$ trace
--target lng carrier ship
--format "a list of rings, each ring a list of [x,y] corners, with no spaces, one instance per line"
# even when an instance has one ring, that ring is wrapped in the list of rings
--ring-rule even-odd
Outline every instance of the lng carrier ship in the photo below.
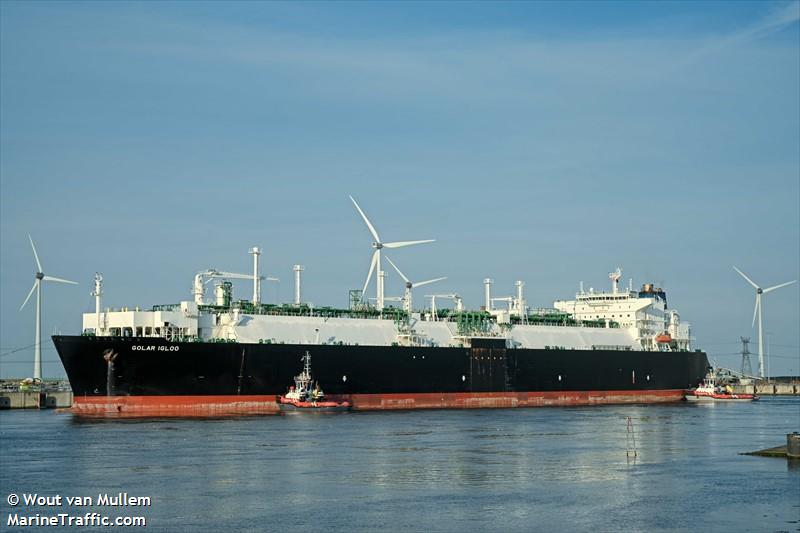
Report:
[[[485,304],[478,310],[466,310],[459,294],[431,294],[425,309],[413,309],[412,290],[445,278],[412,283],[383,251],[432,241],[384,242],[354,199],[353,203],[374,238],[372,259],[364,289],[350,291],[348,308],[315,307],[301,300],[302,265],[294,265],[294,303],[272,304],[261,302],[260,248],[252,248],[253,274],[238,274],[209,269],[195,274],[191,300],[146,309],[101,309],[102,275],[95,275],[95,312],[84,313],[82,335],[52,337],[74,392],[73,413],[84,416],[214,416],[279,413],[279,400],[301,368],[304,354],[313,356],[315,378],[325,389],[327,399],[348,404],[354,410],[437,408],[521,407],[678,401],[706,375],[709,365],[705,352],[691,349],[691,329],[667,303],[665,291],[652,285],[620,287],[621,269],[610,274],[611,291],[580,290],[573,300],[555,301],[552,308],[532,308],[526,304],[523,281],[517,281],[514,296],[492,297],[493,280],[484,279]],[[403,297],[385,297],[383,259],[387,260],[407,285]],[[234,299],[232,279],[252,280],[253,294],[249,300]],[[363,298],[374,272],[376,289],[374,301]],[[437,299],[452,301],[451,307],[437,308]],[[211,283],[213,298],[206,298]],[[401,306],[386,306],[396,300]]]

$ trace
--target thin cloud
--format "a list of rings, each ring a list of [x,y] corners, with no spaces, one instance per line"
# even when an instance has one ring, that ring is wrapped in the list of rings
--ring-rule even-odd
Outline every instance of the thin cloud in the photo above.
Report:
[[[784,29],[800,21],[800,1],[793,1],[774,9],[755,23],[729,34],[716,39],[686,57],[677,67],[682,68],[729,48],[738,46],[767,37]]]

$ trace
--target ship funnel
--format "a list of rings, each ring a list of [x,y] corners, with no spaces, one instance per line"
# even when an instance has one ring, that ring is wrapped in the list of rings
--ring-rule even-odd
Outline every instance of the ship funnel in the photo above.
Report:
[[[617,269],[613,272],[609,273],[609,278],[612,283],[612,293],[617,295],[619,287],[619,281],[622,276],[622,272],[621,267],[617,267]]]

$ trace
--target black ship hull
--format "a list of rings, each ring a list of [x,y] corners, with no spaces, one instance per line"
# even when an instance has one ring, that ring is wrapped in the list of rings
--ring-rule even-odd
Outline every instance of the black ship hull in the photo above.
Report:
[[[501,407],[675,401],[681,400],[685,389],[695,386],[705,375],[709,366],[705,352],[656,352],[608,350],[506,349],[504,339],[474,338],[470,348],[281,344],[249,344],[229,342],[171,342],[158,338],[130,337],[58,336],[52,337],[70,382],[75,400],[73,412],[90,416],[199,416],[279,412],[277,396],[285,392],[302,366],[301,358],[307,350],[313,358],[313,374],[330,398],[350,401],[354,409]]]

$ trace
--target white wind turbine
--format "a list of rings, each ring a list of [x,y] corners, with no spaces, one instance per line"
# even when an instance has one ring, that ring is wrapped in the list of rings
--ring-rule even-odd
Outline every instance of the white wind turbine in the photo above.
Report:
[[[446,277],[441,277],[429,280],[418,282],[411,282],[400,270],[388,256],[386,258],[400,276],[405,282],[405,291],[403,300],[404,308],[409,319],[413,310],[412,301],[412,289],[447,279]]]
[[[759,358],[759,377],[765,378],[764,365],[762,314],[762,295],[783,287],[794,283],[798,280],[791,281],[764,289],[763,289],[736,267],[732,266],[740,275],[756,289],[755,305],[752,324],[755,326],[756,316],[758,317],[758,336]]]
[[[367,278],[362,291],[362,296],[368,287],[373,272],[377,266],[376,289],[376,306],[379,311],[383,310],[384,298],[384,289],[381,276],[381,252],[382,248],[386,248],[393,249],[418,244],[434,242],[435,240],[402,241],[392,242],[382,242],[376,230],[352,196],[349,197],[364,221],[375,240],[371,245],[375,250],[373,254]]]
[[[34,359],[34,373],[33,377],[35,381],[41,381],[41,306],[42,302],[41,281],[50,281],[77,285],[76,282],[50,276],[46,276],[42,271],[43,269],[41,264],[34,244],[30,235],[28,235],[38,270],[35,274],[35,280],[33,285],[25,300],[20,308],[20,312],[24,308],[34,291],[35,290],[37,294],[35,330]]]

